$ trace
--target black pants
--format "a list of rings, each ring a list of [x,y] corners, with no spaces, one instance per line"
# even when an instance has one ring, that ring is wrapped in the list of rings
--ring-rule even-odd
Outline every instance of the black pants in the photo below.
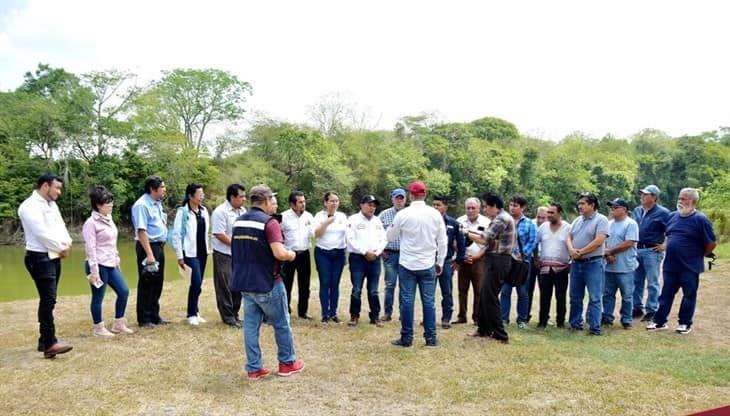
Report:
[[[556,309],[556,323],[560,328],[564,325],[566,313],[566,297],[569,280],[569,267],[557,273],[551,269],[548,273],[539,275],[540,300],[539,321],[539,325],[546,326],[549,319],[549,315],[553,290],[555,287]]]
[[[310,250],[305,250],[296,253],[296,257],[294,261],[290,262],[284,262],[282,272],[287,295],[287,306],[290,305],[291,294],[294,280],[295,271],[297,275],[298,293],[298,315],[302,317],[307,315],[310,288],[311,270]],[[292,309],[289,307],[290,314]]]
[[[539,274],[539,267],[537,267],[534,261],[532,261],[528,277],[529,282],[528,287],[528,296],[527,319],[528,323],[531,319],[531,309],[533,304],[534,296],[534,291],[537,281],[537,277]]]
[[[485,270],[485,258],[481,258],[472,264],[462,263],[458,272],[458,292],[459,306],[457,318],[465,322],[467,314],[467,304],[469,287],[470,283],[473,291],[473,304],[471,317],[474,322],[478,322],[479,307],[480,301],[481,284]]]
[[[38,316],[39,328],[40,336],[38,341],[39,349],[44,350],[54,345],[57,341],[55,334],[55,327],[53,313],[55,307],[57,295],[57,289],[61,273],[61,264],[59,258],[51,260],[46,252],[37,252],[27,251],[24,261],[26,268],[33,279],[39,295]]]
[[[139,279],[137,289],[137,319],[140,326],[148,323],[159,324],[161,320],[159,312],[160,307],[159,302],[162,292],[164,280],[164,266],[165,262],[164,249],[164,242],[160,242],[150,243],[151,249],[155,258],[159,263],[159,272],[149,273],[145,271],[141,263],[147,256],[145,251],[141,244],[137,241],[135,246]]]
[[[500,302],[498,296],[502,286],[509,272],[510,266],[511,256],[499,254],[489,253],[486,259],[486,271],[483,276],[481,284],[478,323],[478,334],[485,336],[490,336],[498,340],[508,340],[508,335],[504,328],[501,318]]]
[[[242,294],[238,291],[231,291],[232,265],[232,260],[230,255],[224,254],[213,250],[214,289],[215,288],[217,308],[223,322],[231,324],[235,323],[240,320],[238,316],[241,304]]]

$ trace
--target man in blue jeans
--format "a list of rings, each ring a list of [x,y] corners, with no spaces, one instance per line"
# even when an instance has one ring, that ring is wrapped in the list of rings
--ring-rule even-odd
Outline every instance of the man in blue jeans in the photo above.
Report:
[[[613,326],[614,318],[614,311],[616,299],[616,291],[620,290],[622,303],[620,311],[622,327],[629,330],[632,326],[632,307],[634,284],[634,271],[638,265],[635,245],[639,238],[639,231],[638,226],[634,220],[628,217],[629,207],[628,203],[619,197],[608,203],[611,210],[612,219],[609,223],[609,236],[607,240],[604,255],[606,261],[605,272],[605,287],[603,297],[603,303],[602,326]]]
[[[232,290],[242,291],[244,310],[244,343],[247,360],[246,367],[247,375],[250,380],[257,380],[270,374],[270,370],[264,367],[259,342],[259,335],[261,324],[264,318],[273,326],[278,352],[278,375],[287,376],[303,371],[304,363],[296,357],[288,307],[288,301],[281,273],[281,261],[293,261],[296,257],[296,252],[286,249],[283,244],[283,236],[279,223],[270,215],[275,213],[274,194],[267,185],[257,185],[250,190],[249,197],[252,204],[251,210],[242,215],[234,224],[232,243]]]
[[[570,307],[569,318],[571,331],[583,331],[583,301],[587,287],[589,298],[586,319],[589,325],[589,335],[601,335],[601,327],[602,301],[604,278],[604,267],[603,263],[604,243],[608,235],[608,219],[598,212],[599,205],[597,197],[591,192],[580,193],[577,204],[580,216],[575,219],[571,226],[566,242],[572,263],[570,281]]]
[[[651,321],[658,307],[658,301],[660,290],[659,278],[661,265],[664,257],[664,245],[667,220],[669,215],[669,210],[657,203],[660,191],[656,185],[649,185],[640,191],[641,205],[636,207],[633,212],[633,218],[639,226],[639,240],[637,245],[638,261],[638,266],[634,273],[633,318],[639,318],[643,317],[642,321],[647,322]],[[646,304],[643,303],[645,284],[647,288]]]
[[[438,280],[442,295],[442,329],[449,329],[451,326],[451,319],[453,311],[453,272],[458,270],[464,259],[465,253],[465,236],[460,230],[460,224],[452,217],[447,215],[448,205],[448,199],[444,196],[434,196],[432,206],[442,214],[446,226],[447,240],[447,252],[443,267],[443,270]],[[456,253],[456,257],[454,260],[454,253]]]
[[[704,214],[695,209],[700,196],[695,188],[684,188],[679,192],[677,207],[677,211],[670,214],[667,223],[666,258],[663,265],[664,284],[659,300],[659,307],[651,323],[645,328],[650,331],[667,330],[666,322],[677,291],[681,288],[683,293],[679,313],[679,320],[676,332],[683,335],[689,334],[692,330],[693,320],[699,283],[699,276],[704,270],[704,257],[710,255],[716,246],[716,240],[712,224]]]
[[[400,240],[399,278],[399,295],[401,326],[401,337],[390,342],[394,345],[404,347],[411,347],[413,338],[414,303],[416,287],[418,286],[423,307],[424,327],[424,336],[428,347],[437,347],[435,307],[434,303],[436,280],[436,276],[441,274],[447,248],[446,228],[441,214],[435,208],[425,205],[426,187],[422,181],[415,181],[409,185],[410,206],[399,212],[387,232],[388,241]]]
[[[387,243],[385,249],[381,255],[385,273],[384,310],[383,322],[391,321],[393,309],[395,288],[398,281],[398,274],[400,247],[400,241],[397,239]],[[392,207],[384,210],[378,215],[386,231],[393,222],[396,214],[405,207],[406,199],[406,191],[400,188],[396,188],[391,193],[391,197]]]
[[[361,294],[364,280],[367,280],[367,296],[369,308],[370,325],[382,326],[379,318],[380,306],[378,290],[380,275],[380,264],[379,257],[387,242],[385,232],[381,222],[374,214],[379,201],[371,194],[361,197],[360,212],[352,215],[348,218],[346,236],[349,259],[352,290],[350,305],[350,317],[349,326],[356,326],[359,321],[361,306]]]

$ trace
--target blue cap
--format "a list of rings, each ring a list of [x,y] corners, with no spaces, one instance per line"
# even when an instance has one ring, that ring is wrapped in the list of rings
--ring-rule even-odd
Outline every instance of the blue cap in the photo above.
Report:
[[[649,194],[653,195],[657,197],[660,195],[660,191],[658,187],[655,185],[649,185],[640,191],[640,193],[645,194]]]
[[[400,188],[395,188],[391,193],[391,198],[400,196],[405,198],[406,196],[406,192],[404,189]]]

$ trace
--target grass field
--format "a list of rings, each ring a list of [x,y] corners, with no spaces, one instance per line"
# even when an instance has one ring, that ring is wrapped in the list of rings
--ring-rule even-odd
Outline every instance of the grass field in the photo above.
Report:
[[[0,406],[3,414],[134,414],[167,415],[202,414],[320,415],[339,414],[401,415],[486,414],[556,414],[677,415],[730,404],[730,265],[721,264],[701,277],[699,303],[693,332],[685,337],[672,332],[646,333],[641,325],[630,331],[610,329],[601,337],[591,337],[550,327],[546,330],[508,328],[512,342],[507,346],[465,336],[474,327],[462,325],[439,331],[440,347],[425,349],[418,325],[413,349],[400,349],[388,343],[400,334],[397,320],[379,328],[365,324],[355,327],[291,319],[298,353],[307,365],[303,373],[287,378],[272,376],[257,382],[248,382],[242,369],[244,361],[241,332],[218,323],[211,280],[205,281],[200,310],[209,322],[195,329],[183,323],[187,287],[180,281],[165,285],[161,313],[174,324],[149,330],[140,329],[132,336],[101,339],[90,337],[89,295],[60,298],[55,312],[59,339],[74,344],[74,351],[50,361],[35,351],[37,335],[36,300],[0,303],[0,379],[3,385]],[[261,332],[266,366],[277,367],[272,329],[266,325]],[[346,318],[350,286],[346,272],[341,289],[340,318]],[[309,314],[318,316],[317,286],[313,283]],[[108,322],[112,317],[114,294],[108,293],[103,310]],[[133,288],[128,308],[130,321],[134,322],[135,292]],[[669,327],[676,325],[676,303]]]

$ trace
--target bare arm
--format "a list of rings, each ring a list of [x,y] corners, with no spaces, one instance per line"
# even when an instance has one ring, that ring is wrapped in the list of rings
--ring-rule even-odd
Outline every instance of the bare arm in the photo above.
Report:
[[[231,246],[231,239],[227,234],[223,233],[215,233],[217,234],[213,234],[213,236],[225,245],[230,246]]]
[[[626,240],[615,246],[610,248],[605,249],[605,255],[609,256],[613,256],[617,254],[625,251],[630,249],[630,248],[634,246],[635,242],[635,241],[630,240]]]
[[[289,250],[284,247],[283,243],[279,242],[269,243],[274,256],[277,260],[282,261],[292,261],[296,258],[296,254],[293,250]]]

